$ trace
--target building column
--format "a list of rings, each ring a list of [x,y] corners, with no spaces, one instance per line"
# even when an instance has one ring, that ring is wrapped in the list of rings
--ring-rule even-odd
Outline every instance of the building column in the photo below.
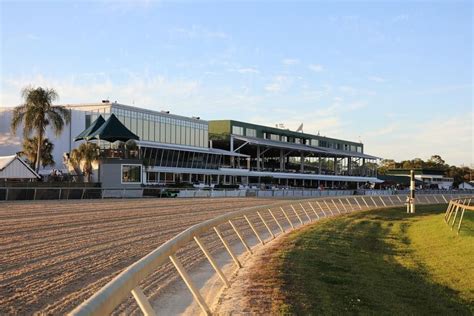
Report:
[[[319,165],[318,174],[321,174],[322,162],[322,158],[320,154],[319,157]]]
[[[351,166],[352,162],[351,157],[346,158],[348,159],[348,163],[347,161],[348,165],[347,167],[348,171],[348,175],[352,175],[352,168]]]
[[[260,145],[257,145],[257,156],[256,160],[257,166],[257,171],[260,171]]]
[[[300,154],[300,172],[303,173],[304,171],[304,161],[305,157],[302,151]]]
[[[285,169],[285,163],[284,150],[282,149],[280,149],[280,171],[284,171]]]
[[[234,139],[231,135],[230,137],[230,151],[233,152],[234,152]],[[235,160],[234,156],[231,156],[230,159],[230,163],[232,168],[236,167],[235,166]]]
[[[333,169],[335,175],[337,175],[337,157],[334,157],[334,167],[333,165],[334,169],[333,167],[334,171]]]

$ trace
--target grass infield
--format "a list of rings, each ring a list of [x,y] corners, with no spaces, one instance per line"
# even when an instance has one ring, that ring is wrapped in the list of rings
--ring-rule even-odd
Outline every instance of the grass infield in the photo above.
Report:
[[[276,271],[270,271],[276,273],[283,301],[277,308],[278,313],[303,315],[318,314],[438,314],[472,315],[474,311],[474,212],[466,213],[461,232],[459,236],[446,225],[443,219],[446,205],[417,206],[417,214],[406,214],[404,208],[394,208],[363,212],[324,221],[293,233],[283,243],[283,247],[275,253]]]

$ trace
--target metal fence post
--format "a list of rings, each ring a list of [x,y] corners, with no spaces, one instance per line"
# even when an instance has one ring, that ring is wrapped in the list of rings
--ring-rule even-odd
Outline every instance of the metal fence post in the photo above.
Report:
[[[199,247],[202,251],[216,272],[227,288],[231,287],[227,279],[219,267],[210,254],[207,249],[198,236],[194,236],[194,239]]]
[[[207,304],[201,295],[199,291],[194,285],[194,284],[182,265],[178,259],[174,254],[170,256],[169,257],[172,263],[175,267],[194,297],[205,314],[210,316],[211,312]]]
[[[293,206],[294,205],[290,205],[290,206],[296,215],[302,226],[304,223],[297,212]]]
[[[326,201],[327,200],[323,200],[324,203],[330,212],[333,217],[334,215],[334,213],[333,212]]]
[[[233,260],[238,267],[238,268],[242,268],[242,265],[238,259],[235,255],[232,250],[228,244],[225,240],[221,233],[217,227],[213,227],[216,233],[226,249]]]
[[[282,207],[280,207],[281,210],[289,223],[292,229],[294,229],[294,225],[293,224],[286,213]]]
[[[280,229],[282,234],[283,233],[285,232],[283,228],[280,224],[277,219],[274,215],[270,209],[268,209],[268,210],[270,214],[273,218],[276,223]]]
[[[150,303],[148,299],[145,295],[140,287],[139,286],[131,290],[131,292],[136,301],[144,315],[147,316],[155,316],[156,314],[155,310],[153,308]]]
[[[266,227],[272,238],[273,240],[275,237],[275,236],[270,228],[267,224],[264,219],[261,215],[259,211],[257,211],[258,216],[259,216],[263,223],[265,227]]]
[[[323,208],[321,206],[317,200],[316,203],[322,212],[323,212],[325,218],[326,217],[327,217],[326,213],[325,213]]]
[[[341,212],[337,206],[333,198],[331,201],[338,212],[340,215],[341,213]]]
[[[261,238],[253,225],[246,215],[244,215],[244,217],[253,231],[256,236],[262,245],[266,244],[265,243],[263,239]]]
[[[318,214],[310,202],[308,202],[309,205],[315,214],[317,218],[318,221],[320,218]]]
[[[303,206],[302,203],[299,203],[300,206],[302,210],[303,210],[307,217],[310,223],[312,220],[311,218]]]
[[[252,253],[252,251],[250,247],[246,242],[243,237],[238,230],[234,225],[230,219],[229,221],[228,221],[231,226],[234,230],[237,235],[246,249],[251,255]]]
[[[344,211],[344,213],[347,213],[348,212],[344,204],[341,199],[338,199],[338,200],[342,207]]]

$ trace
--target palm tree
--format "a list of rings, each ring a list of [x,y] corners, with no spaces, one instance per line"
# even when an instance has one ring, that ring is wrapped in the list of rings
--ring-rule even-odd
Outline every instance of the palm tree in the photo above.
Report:
[[[25,157],[28,161],[31,167],[34,168],[36,164],[37,158],[37,147],[38,141],[36,136],[32,138],[25,138],[23,141],[21,155]],[[53,157],[52,152],[54,148],[54,144],[51,143],[48,138],[44,138],[42,142],[41,149],[41,166],[45,167],[49,165],[53,166],[55,163]]]
[[[27,87],[22,90],[22,96],[24,100],[23,104],[15,108],[13,112],[13,118],[11,124],[12,133],[15,135],[18,127],[24,122],[23,131],[25,139],[34,132],[36,134],[37,146],[35,165],[35,170],[38,171],[41,164],[41,147],[45,135],[46,127],[51,126],[56,136],[60,135],[65,125],[70,122],[71,115],[69,110],[62,106],[54,106],[52,103],[58,99],[58,93],[53,89],[49,89]]]
[[[94,143],[87,142],[82,144],[77,148],[72,150],[70,155],[69,162],[78,175],[78,170],[81,170],[81,166],[83,173],[87,178],[87,182],[91,182],[92,168],[92,163],[99,159],[99,146]]]

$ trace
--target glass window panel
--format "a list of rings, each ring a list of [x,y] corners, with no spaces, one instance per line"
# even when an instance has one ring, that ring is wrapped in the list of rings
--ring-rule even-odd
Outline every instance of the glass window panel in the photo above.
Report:
[[[141,176],[142,174],[141,169],[141,165],[122,165],[122,176],[121,178],[122,182],[127,183],[141,183]]]
[[[166,138],[165,142],[168,143],[172,142],[171,141],[171,125],[169,123],[165,123],[166,129]]]
[[[161,142],[165,143],[166,141],[166,134],[165,123],[160,123],[160,142]]]

